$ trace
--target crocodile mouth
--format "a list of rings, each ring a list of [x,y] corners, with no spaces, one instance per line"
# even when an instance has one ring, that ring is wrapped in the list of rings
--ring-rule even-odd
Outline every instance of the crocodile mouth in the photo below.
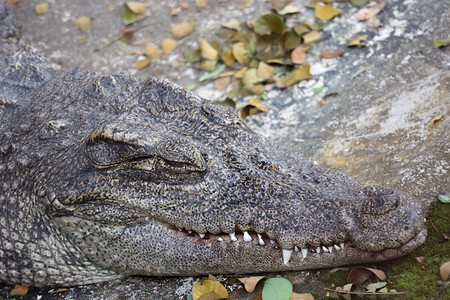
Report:
[[[423,229],[407,242],[399,247],[395,248],[388,248],[378,251],[369,251],[358,248],[353,241],[347,240],[329,245],[311,246],[304,248],[300,248],[296,246],[292,249],[283,249],[279,243],[275,240],[270,239],[265,233],[258,233],[254,231],[236,231],[232,233],[220,233],[216,234],[208,233],[198,233],[194,231],[173,227],[171,228],[177,236],[189,239],[191,243],[207,244],[211,245],[217,243],[224,245],[246,243],[252,243],[256,248],[258,246],[267,250],[281,251],[284,266],[288,266],[292,258],[296,257],[296,259],[306,263],[309,259],[314,260],[320,260],[327,256],[327,260],[333,260],[333,256],[337,259],[343,256],[348,257],[356,257],[363,260],[361,262],[373,262],[382,261],[402,256],[414,250],[424,242],[427,235],[427,230]]]

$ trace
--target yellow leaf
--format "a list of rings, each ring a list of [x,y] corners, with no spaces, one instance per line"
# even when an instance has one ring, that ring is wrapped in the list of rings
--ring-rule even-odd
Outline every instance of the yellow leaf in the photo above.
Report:
[[[16,284],[13,289],[10,293],[10,296],[24,296],[28,293],[29,287],[17,284]]]
[[[310,66],[308,63],[307,65],[301,66],[296,67],[294,70],[280,78],[280,79],[276,81],[276,86],[280,88],[283,88],[294,84],[299,82],[300,81],[311,78],[311,75],[309,71],[310,70]]]
[[[301,10],[296,7],[292,5],[288,5],[284,7],[279,13],[281,15],[292,14],[297,13],[301,12],[299,11]]]
[[[235,61],[235,59],[233,55],[233,51],[232,47],[228,47],[222,54],[221,57],[226,66],[231,66]]]
[[[446,262],[442,264],[440,268],[440,275],[443,281],[447,281],[449,277],[450,271],[450,262]]]
[[[246,72],[247,72],[248,68],[249,67],[245,67],[243,68],[237,72],[236,72],[234,77],[238,79],[244,78],[243,77]]]
[[[239,21],[238,21],[234,19],[232,20],[231,20],[227,22],[222,24],[222,26],[226,28],[231,29],[237,30],[238,29],[240,25]]]
[[[35,8],[35,12],[39,15],[47,13],[49,8],[49,4],[47,3],[41,3],[43,4],[36,5]]]
[[[245,43],[241,42],[234,44],[232,48],[233,54],[233,55],[240,64],[244,66],[248,63],[250,57]]]
[[[173,52],[177,45],[177,41],[172,39],[164,39],[162,42],[161,47],[164,54],[169,54]]]
[[[244,85],[249,86],[253,85],[260,82],[264,81],[264,79],[257,76],[257,69],[255,68],[251,68],[247,70],[243,76],[242,80],[243,80]]]
[[[443,115],[439,115],[435,117],[434,117],[430,123],[430,127],[434,127],[436,122],[442,119]]]
[[[321,33],[317,31],[312,31],[302,36],[303,38],[304,43],[306,44],[314,42],[318,40],[322,37]]]
[[[201,50],[201,56],[205,59],[215,61],[213,60],[217,60],[218,56],[218,51],[208,43],[206,39],[200,38],[199,37],[199,41]]]
[[[320,19],[324,21],[326,21],[330,20],[336,16],[340,14],[340,11],[330,5],[320,2],[315,4],[315,16]]]
[[[136,14],[143,14],[145,13],[147,8],[147,4],[138,2],[125,2],[125,4],[129,9],[131,11]]]
[[[367,40],[367,36],[354,36],[356,37],[352,37],[348,42],[348,46],[358,46],[362,44],[360,43]]]
[[[191,33],[193,29],[193,25],[191,23],[187,22],[183,22],[173,27],[171,32],[174,37],[178,39],[190,34]]]
[[[253,277],[239,278],[238,279],[239,281],[243,283],[247,292],[252,293],[254,290],[257,284],[261,279],[265,277],[266,276],[251,276]]]
[[[143,59],[137,62],[135,67],[136,67],[137,70],[140,70],[146,67],[151,64],[152,60],[151,58],[146,58],[144,59]]]
[[[216,281],[210,280],[204,280],[201,284],[198,279],[194,284],[193,290],[192,292],[193,300],[197,300],[201,298],[202,296],[210,293],[213,295],[213,294],[217,294],[220,298],[208,298],[211,299],[223,299],[228,297],[228,293],[226,289],[223,285]]]
[[[273,73],[275,70],[273,67],[261,61],[260,60],[258,67],[258,73],[256,74],[259,78],[268,79],[272,78],[273,74]]]
[[[76,27],[83,32],[85,32],[89,30],[90,26],[90,20],[89,18],[85,16],[80,16],[82,17],[77,18],[75,22]]]
[[[268,111],[268,107],[261,104],[260,102],[257,98],[253,97],[247,105],[242,108],[241,113],[241,118],[244,119],[250,115],[256,114],[261,112],[265,112]]]
[[[197,7],[201,8],[205,8],[208,4],[208,0],[195,0],[195,3]]]
[[[159,58],[160,54],[159,50],[155,47],[151,46],[147,46],[142,50],[142,54],[146,55],[148,57],[153,59],[155,58]]]

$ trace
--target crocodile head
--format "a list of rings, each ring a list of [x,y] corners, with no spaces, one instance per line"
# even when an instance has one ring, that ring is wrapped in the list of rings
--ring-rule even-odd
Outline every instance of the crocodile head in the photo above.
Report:
[[[119,274],[174,275],[249,273],[308,269],[386,260],[406,254],[421,244],[426,235],[421,207],[413,197],[392,189],[376,186],[361,186],[344,173],[320,167],[269,143],[246,127],[230,108],[212,103],[168,82],[155,79],[139,82],[124,76],[94,76],[76,71],[56,80],[51,80],[36,93],[42,97],[32,104],[24,116],[38,116],[29,127],[34,129],[22,139],[32,139],[37,156],[33,174],[34,182],[32,194],[53,230],[61,233],[74,248],[96,266]]]

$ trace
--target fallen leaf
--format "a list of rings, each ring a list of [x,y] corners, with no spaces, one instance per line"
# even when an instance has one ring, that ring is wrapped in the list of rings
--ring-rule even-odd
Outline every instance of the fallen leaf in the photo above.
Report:
[[[450,40],[444,40],[438,39],[434,39],[433,44],[435,49],[436,48],[445,47],[449,45],[450,44]]]
[[[311,293],[305,294],[300,294],[293,292],[292,293],[289,299],[290,300],[314,300],[314,298]]]
[[[280,11],[277,13],[280,15],[292,14],[299,13],[300,11],[300,9],[292,5],[287,5]]]
[[[264,78],[262,78],[258,77],[257,72],[258,72],[256,68],[250,68],[244,74],[242,79],[245,86],[251,86],[256,84],[257,83],[264,81]]]
[[[238,79],[242,79],[244,75],[248,69],[248,67],[245,67],[241,69],[235,73],[234,77]]]
[[[304,43],[306,44],[314,42],[318,40],[322,37],[322,34],[320,32],[316,31],[312,31],[302,36],[303,38]]]
[[[450,262],[446,262],[442,264],[440,268],[440,275],[443,281],[447,281],[449,277],[450,271]]]
[[[282,41],[283,49],[286,51],[293,49],[299,45],[300,43],[301,38],[300,37],[295,31],[291,31],[284,33],[281,39]]]
[[[311,77],[310,70],[310,66],[308,63],[307,65],[301,66],[297,66],[294,70],[280,78],[280,79],[276,81],[276,86],[280,88],[283,88],[294,84],[306,79],[310,79]]]
[[[47,3],[41,3],[43,4],[39,4],[35,6],[35,12],[39,15],[47,13],[49,8],[49,4]]]
[[[328,21],[340,14],[340,13],[339,9],[333,7],[333,6],[319,2],[315,4],[315,16],[320,19],[324,21]]]
[[[139,15],[139,14],[143,14],[145,13],[147,8],[147,4],[139,2],[125,2],[125,4],[131,12],[132,12]]]
[[[368,4],[370,0],[350,0],[351,4],[354,6],[358,7],[362,7]]]
[[[263,289],[262,294],[262,298],[265,299],[271,299],[276,300],[289,299],[291,294],[292,294],[292,284],[289,280],[282,278],[271,278],[267,280],[266,279]]]
[[[20,2],[20,0],[8,0],[7,3],[11,5],[14,4],[16,4]]]
[[[235,61],[235,57],[233,55],[233,48],[231,47],[229,47],[222,53],[221,58],[225,64],[227,66],[231,66]]]
[[[271,3],[272,7],[276,9],[276,10],[280,10],[284,8],[287,5],[293,1],[291,0],[272,0]]]
[[[338,57],[339,56],[343,54],[345,52],[342,50],[323,50],[321,54],[323,58],[327,59],[332,58]]]
[[[203,59],[200,64],[199,69],[209,72],[213,72],[216,68],[217,62],[217,60],[211,60]]]
[[[200,50],[197,51],[197,50],[190,46],[187,46],[184,51],[184,59],[188,62],[193,63],[201,60],[201,57]]]
[[[62,293],[68,292],[70,290],[67,288],[57,288],[59,289],[49,291],[49,293],[53,294]]]
[[[435,117],[434,117],[430,123],[429,127],[430,126],[431,127],[435,127],[435,123],[441,120],[443,116],[444,115],[439,115]]]
[[[200,38],[198,40],[200,45],[201,51],[201,56],[206,59],[211,60],[217,60],[218,56],[218,52],[206,39]]]
[[[89,18],[85,16],[80,16],[82,17],[77,18],[75,22],[76,27],[81,31],[84,32],[88,31],[90,27],[90,20]]]
[[[138,21],[139,19],[139,15],[135,13],[128,7],[126,3],[123,6],[123,12],[122,10],[121,20],[122,22],[125,26],[130,25]]]
[[[349,39],[347,45],[351,47],[352,46],[360,46],[362,42],[367,40],[367,36],[363,36],[363,35],[361,36],[355,36]]]
[[[132,47],[125,43],[120,40],[119,40],[114,43],[114,46],[122,52],[128,55],[130,55],[136,52],[133,47]],[[141,52],[140,54],[142,54]]]
[[[215,85],[218,90],[223,90],[230,84],[231,80],[231,78],[229,77],[220,77],[222,78],[217,78],[215,81]]]
[[[10,293],[10,296],[24,296],[28,293],[29,287],[17,284],[16,284],[13,289]]]
[[[415,257],[416,260],[420,263],[424,262],[425,258],[426,257]]]
[[[172,35],[176,38],[179,39],[190,34],[193,30],[193,26],[191,23],[187,22],[183,22],[173,27],[171,31]]]
[[[170,54],[173,52],[177,45],[177,41],[172,39],[167,38],[162,41],[161,47],[164,54]]]
[[[238,62],[242,65],[245,66],[248,62],[250,58],[247,48],[244,42],[240,42],[235,44],[232,46],[232,51],[233,55]]]
[[[195,0],[195,3],[197,7],[201,8],[205,8],[208,4],[208,0]]]
[[[181,9],[185,9],[184,10],[189,8],[190,4],[189,6],[189,3],[185,2],[181,2],[180,4],[179,2],[179,6]]]
[[[291,53],[291,60],[293,64],[303,64],[306,60],[306,49],[302,46],[297,46]]]
[[[221,64],[219,67],[211,72],[204,75],[199,78],[199,80],[200,82],[213,78],[225,70],[225,65]]]
[[[338,271],[348,271],[349,269],[350,268],[342,267],[337,267],[332,269],[331,268],[330,273],[334,273]]]
[[[262,16],[257,19],[253,25],[253,28],[256,33],[260,35],[267,35],[273,33],[280,35],[283,33],[285,26],[283,20],[277,15],[273,13],[269,14],[267,14]]]
[[[239,281],[243,283],[245,288],[247,292],[252,293],[254,290],[257,284],[264,276],[251,276],[253,277],[239,278],[238,279]]]
[[[202,299],[223,299],[228,297],[228,293],[225,287],[220,283],[216,281],[210,280],[204,280],[201,283],[198,279],[194,284],[192,295],[194,300],[199,300],[202,296],[207,295],[211,297],[206,297]]]
[[[357,77],[366,71],[366,68],[365,67],[361,67],[361,68],[356,71],[356,72],[352,74],[350,78],[353,79]]]
[[[367,285],[367,289],[373,289],[371,288],[379,289],[385,287],[387,284],[387,282],[375,282],[377,283],[372,283]]]
[[[308,27],[309,26],[302,24],[300,24],[293,27],[293,29],[297,34],[301,36],[302,35],[312,30]]]
[[[137,62],[135,67],[136,67],[137,70],[140,70],[146,67],[151,64],[152,60],[151,58],[146,58],[144,59],[143,59]]]
[[[367,20],[373,17],[383,10],[385,6],[385,2],[381,1],[374,6],[368,9],[358,13],[354,15],[358,20],[363,21]]]
[[[341,288],[345,291],[351,291],[351,289],[353,285],[353,283],[350,283],[345,285]]]
[[[445,203],[450,203],[450,192],[444,195],[438,195],[437,197],[440,202]]]
[[[143,54],[153,59],[155,58],[159,58],[160,54],[160,50],[155,47],[151,46],[147,46],[140,52]]]
[[[347,279],[347,283],[361,284],[368,280],[371,276],[375,274],[380,280],[385,280],[386,278],[385,274],[383,271],[371,268],[360,267],[356,267],[352,269],[348,275]]]
[[[231,20],[227,22],[222,24],[223,27],[230,29],[236,30],[238,29],[240,25],[239,21],[238,21],[234,19],[232,20]]]
[[[257,76],[260,78],[265,79],[271,79],[274,73],[274,68],[271,66],[261,61],[258,66],[257,72]]]

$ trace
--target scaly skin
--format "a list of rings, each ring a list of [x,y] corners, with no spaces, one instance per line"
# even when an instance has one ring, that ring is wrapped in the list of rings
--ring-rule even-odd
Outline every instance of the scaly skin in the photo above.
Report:
[[[398,191],[377,186],[362,187],[342,172],[318,167],[270,143],[249,130],[229,108],[215,104],[169,82],[153,78],[143,81],[124,75],[96,75],[78,70],[70,72],[52,70],[40,56],[16,41],[20,26],[2,1],[0,7],[0,83],[0,279],[6,282],[40,286],[56,286],[86,284],[134,274],[178,276],[204,274],[231,274],[308,269],[381,261],[406,254],[422,244],[426,235],[421,206],[413,197]]]

